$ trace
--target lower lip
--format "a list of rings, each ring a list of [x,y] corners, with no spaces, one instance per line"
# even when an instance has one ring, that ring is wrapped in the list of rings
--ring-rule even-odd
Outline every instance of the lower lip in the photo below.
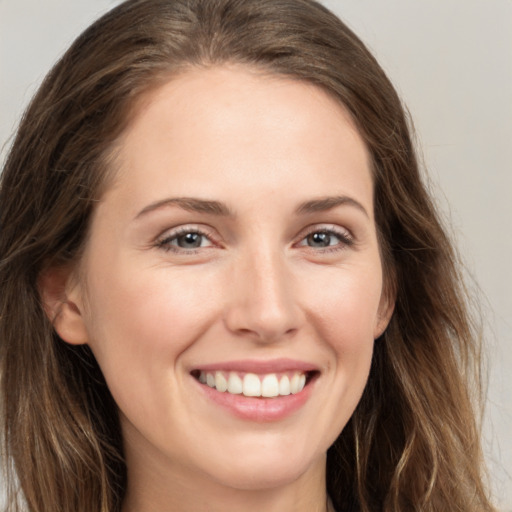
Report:
[[[309,381],[301,392],[294,394],[269,398],[261,398],[249,397],[239,394],[231,394],[227,392],[220,392],[213,388],[201,383],[195,379],[194,380],[206,397],[235,416],[244,420],[256,422],[271,422],[281,420],[289,416],[304,406],[311,394],[315,378]]]

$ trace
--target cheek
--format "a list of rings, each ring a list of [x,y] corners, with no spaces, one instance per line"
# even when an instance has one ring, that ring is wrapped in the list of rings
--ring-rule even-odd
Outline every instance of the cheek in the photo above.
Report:
[[[373,330],[378,311],[380,295],[380,273],[373,271],[369,273],[356,273],[354,268],[334,269],[330,277],[323,280],[318,272],[315,289],[309,295],[309,326],[314,328],[313,335],[322,349],[327,351],[329,356],[325,358],[324,379],[321,390],[325,395],[325,401],[316,416],[315,421],[327,434],[319,440],[319,449],[326,450],[332,444],[349,421],[361,398],[367,382],[372,360],[374,343]]]
[[[198,313],[207,311],[214,300],[211,286],[196,274],[192,272],[174,272],[169,267],[146,269],[127,264],[117,268],[115,272],[100,272],[92,273],[89,302],[91,309],[89,316],[93,321],[89,322],[95,331],[95,337],[109,342],[122,336],[124,343],[135,340],[146,349],[153,345],[174,346],[182,336],[177,335],[182,331],[191,332],[195,327],[199,328],[201,317]],[[168,343],[172,337],[174,343]]]
[[[149,394],[151,386],[163,384],[154,381],[164,375],[169,376],[170,372],[179,362],[180,355],[195,342],[208,327],[214,316],[215,299],[212,286],[203,281],[198,287],[198,277],[193,272],[182,273],[179,279],[169,268],[138,269],[137,273],[130,271],[134,265],[113,265],[109,271],[100,270],[90,273],[89,293],[88,302],[90,306],[87,325],[90,336],[89,342],[114,396],[125,393],[127,388],[131,388],[132,392]]]
[[[338,418],[333,423],[343,427],[351,416],[359,401],[367,382],[373,355],[375,325],[378,321],[379,308],[382,285],[382,280],[378,265],[371,265],[364,271],[355,272],[355,268],[335,269],[330,278],[323,281],[318,280],[310,304],[311,323],[315,325],[319,338],[331,353],[330,361],[332,366],[328,374],[332,376],[330,387],[332,395],[332,408]]]
[[[370,265],[358,268],[354,267],[335,268],[328,272],[320,273],[307,284],[310,293],[302,295],[308,297],[309,304],[307,308],[315,319],[315,323],[322,331],[322,337],[329,340],[333,347],[344,352],[358,351],[362,343],[373,343],[375,327],[379,318],[379,311],[382,289],[382,278],[378,262],[374,265]]]

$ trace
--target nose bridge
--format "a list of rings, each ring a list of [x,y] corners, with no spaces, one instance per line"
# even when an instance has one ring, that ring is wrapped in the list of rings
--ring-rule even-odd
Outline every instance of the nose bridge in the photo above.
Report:
[[[256,335],[259,340],[271,341],[295,330],[298,325],[298,309],[293,292],[293,282],[284,254],[270,244],[265,244],[244,252],[238,260],[234,272],[232,284],[232,298],[227,314],[228,326],[231,330]]]

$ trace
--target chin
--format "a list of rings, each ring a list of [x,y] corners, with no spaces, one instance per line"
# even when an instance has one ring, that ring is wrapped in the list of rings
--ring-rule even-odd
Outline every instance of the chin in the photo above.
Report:
[[[325,467],[326,457],[325,452],[318,455],[302,453],[296,447],[293,451],[263,448],[254,450],[238,451],[233,451],[234,460],[227,460],[218,465],[214,477],[217,482],[228,487],[240,490],[262,490],[283,487],[296,481],[309,472],[317,472],[320,466],[322,474]]]

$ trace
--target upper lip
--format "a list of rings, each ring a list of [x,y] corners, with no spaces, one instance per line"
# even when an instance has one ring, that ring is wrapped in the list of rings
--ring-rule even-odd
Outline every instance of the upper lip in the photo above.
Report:
[[[194,370],[210,372],[217,371],[233,371],[259,374],[272,373],[277,373],[291,371],[299,371],[306,372],[319,371],[316,365],[303,361],[284,358],[269,360],[235,360],[222,362],[218,362],[195,366]]]

